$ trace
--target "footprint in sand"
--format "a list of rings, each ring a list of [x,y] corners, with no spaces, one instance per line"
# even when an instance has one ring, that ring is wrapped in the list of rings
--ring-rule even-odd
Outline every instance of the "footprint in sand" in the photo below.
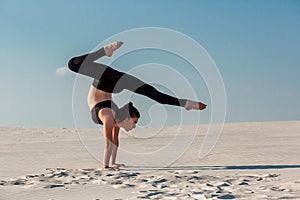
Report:
[[[147,191],[148,193],[148,194],[141,196],[136,197],[138,198],[142,198],[143,199],[148,198],[148,199],[158,195],[161,195],[166,194],[164,192],[156,190],[151,190]]]
[[[168,180],[164,178],[163,178],[153,181],[152,186],[156,187],[160,184],[167,182]]]
[[[219,196],[216,198],[221,199],[234,199],[237,197],[231,194],[226,194],[224,195]]]
[[[42,188],[54,188],[63,187],[66,185],[62,184],[49,184],[51,185],[47,185]]]

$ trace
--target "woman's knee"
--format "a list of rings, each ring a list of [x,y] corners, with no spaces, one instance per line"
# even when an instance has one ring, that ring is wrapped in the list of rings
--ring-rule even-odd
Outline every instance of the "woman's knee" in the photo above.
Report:
[[[74,72],[78,72],[79,68],[77,64],[76,66],[74,59],[75,61],[75,58],[71,58],[68,63],[68,66],[70,70]]]

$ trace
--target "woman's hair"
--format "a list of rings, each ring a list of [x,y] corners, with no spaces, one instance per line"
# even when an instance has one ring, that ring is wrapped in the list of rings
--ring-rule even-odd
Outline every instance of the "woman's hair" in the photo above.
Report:
[[[130,103],[126,104],[118,110],[116,112],[115,119],[117,122],[121,122],[125,120],[127,118],[131,117],[131,118],[135,117],[139,118],[140,116],[140,114],[138,110],[134,107],[132,102],[128,102]]]

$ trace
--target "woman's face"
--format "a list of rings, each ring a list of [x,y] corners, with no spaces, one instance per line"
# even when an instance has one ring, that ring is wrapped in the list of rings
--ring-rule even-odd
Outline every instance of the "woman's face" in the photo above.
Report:
[[[137,121],[138,123],[139,118],[135,117],[130,118],[132,117],[128,118],[126,118],[122,123],[121,127],[125,129],[127,132],[135,128],[136,126]]]

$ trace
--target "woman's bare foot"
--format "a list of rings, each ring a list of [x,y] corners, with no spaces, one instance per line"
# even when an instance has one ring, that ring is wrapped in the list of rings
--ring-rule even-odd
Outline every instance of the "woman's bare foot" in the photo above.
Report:
[[[185,105],[185,109],[188,110],[193,110],[191,109],[198,110],[204,110],[206,107],[206,105],[200,102],[190,101],[192,100],[187,100]]]
[[[106,54],[106,56],[111,57],[114,51],[118,49],[123,43],[124,42],[116,41],[118,42],[114,42],[105,46],[104,45],[104,50]]]
[[[112,164],[113,169],[114,168],[125,167],[125,164]]]

